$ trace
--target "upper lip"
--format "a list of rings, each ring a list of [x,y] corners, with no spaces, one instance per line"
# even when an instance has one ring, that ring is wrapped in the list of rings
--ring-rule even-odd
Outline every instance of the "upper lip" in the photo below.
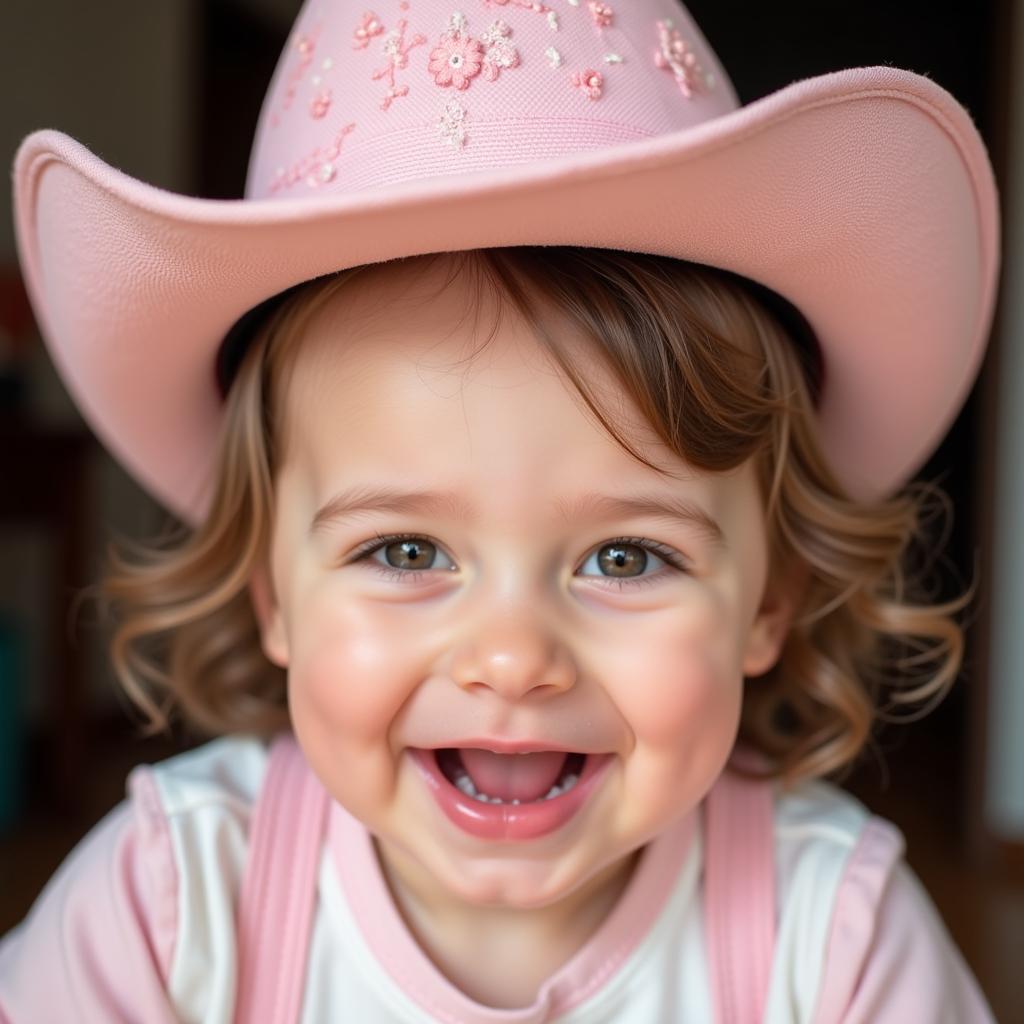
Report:
[[[498,753],[525,753],[551,751],[574,753],[602,753],[594,749],[541,740],[499,738],[501,737],[471,737],[469,738],[455,739],[438,744],[426,749],[463,748],[472,748],[483,749]]]

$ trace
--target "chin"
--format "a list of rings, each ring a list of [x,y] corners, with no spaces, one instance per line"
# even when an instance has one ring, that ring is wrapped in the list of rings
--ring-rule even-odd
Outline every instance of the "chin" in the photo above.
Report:
[[[601,872],[604,865],[589,865],[589,870],[578,865],[567,865],[558,859],[545,858],[529,859],[506,855],[482,855],[477,858],[446,862],[444,872],[428,868],[449,893],[467,905],[512,910],[535,910],[554,904],[567,897]]]

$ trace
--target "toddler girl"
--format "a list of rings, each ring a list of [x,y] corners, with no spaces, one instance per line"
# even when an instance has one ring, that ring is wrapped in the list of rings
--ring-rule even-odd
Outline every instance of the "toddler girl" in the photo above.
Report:
[[[74,850],[0,950],[0,1021],[719,1022],[990,1022],[984,998],[919,882],[904,864],[901,834],[830,782],[863,750],[878,715],[941,698],[960,671],[964,596],[929,605],[902,565],[921,532],[930,488],[906,485],[958,411],[977,371],[991,316],[997,259],[995,194],[985,152],[965,111],[933,82],[894,68],[857,69],[799,83],[742,109],[700,31],[675,0],[594,3],[485,0],[453,13],[435,0],[361,5],[317,0],[301,10],[261,112],[245,201],[226,203],[170,195],[129,179],[56,131],[30,135],[16,157],[16,209],[22,262],[45,337],[82,412],[115,454],[186,525],[179,535],[112,551],[100,592],[116,623],[111,652],[117,675],[156,730],[177,718],[217,739],[129,776],[127,797]]]

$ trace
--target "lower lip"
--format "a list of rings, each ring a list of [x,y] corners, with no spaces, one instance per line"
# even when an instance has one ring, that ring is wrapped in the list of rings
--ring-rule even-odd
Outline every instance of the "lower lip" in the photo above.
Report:
[[[549,834],[566,824],[580,809],[604,776],[613,758],[612,754],[588,754],[580,777],[572,790],[551,799],[518,804],[495,804],[479,801],[465,794],[451,783],[440,770],[432,750],[410,749],[411,757],[441,809],[450,821],[467,833],[480,839],[517,841],[533,839]]]

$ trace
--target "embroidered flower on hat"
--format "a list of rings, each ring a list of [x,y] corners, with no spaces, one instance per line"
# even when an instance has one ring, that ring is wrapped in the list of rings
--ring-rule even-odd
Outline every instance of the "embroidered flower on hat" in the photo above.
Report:
[[[296,161],[289,167],[278,167],[270,184],[271,193],[291,187],[301,181],[314,188],[332,181],[336,175],[336,168],[333,162],[339,155],[345,136],[355,129],[355,123],[348,123],[337,131],[330,145],[317,147]]]
[[[463,90],[469,87],[470,80],[480,73],[484,58],[484,53],[480,42],[464,32],[466,20],[462,12],[455,12],[451,15],[449,27],[441,36],[438,44],[430,53],[428,69],[433,75],[435,84],[444,87],[452,85]]]
[[[374,12],[364,12],[361,21],[353,33],[354,40],[353,49],[365,49],[369,44],[371,38],[384,32],[384,26]]]
[[[385,38],[383,47],[384,51],[391,59],[392,67],[403,68],[407,66],[409,50],[428,41],[424,35],[417,33],[407,46],[404,40],[404,34],[409,20],[403,18],[399,20],[397,28],[389,32]],[[377,72],[374,77],[379,77],[383,72]]]
[[[670,68],[681,91],[686,98],[692,98],[696,93],[713,88],[714,82],[713,75],[706,73],[699,63],[695,53],[686,41],[682,38],[670,19],[656,21],[659,35],[659,48],[654,58],[658,68]]]
[[[324,58],[321,64],[321,71],[325,74],[333,68],[333,59],[329,58]],[[320,85],[323,79],[321,74],[319,73],[311,77],[311,83],[315,86]]]
[[[326,89],[316,94],[310,104],[310,114],[315,120],[324,117],[331,105],[332,95],[330,90]]]
[[[583,90],[592,101],[598,99],[602,96],[603,77],[599,71],[589,68],[582,72],[576,71],[572,77],[573,85]]]
[[[499,20],[494,22],[481,37],[482,41],[488,45],[484,56],[483,65],[484,77],[491,81],[496,80],[501,69],[516,67],[519,63],[519,53],[511,44],[508,38],[512,29],[503,21]]]
[[[409,42],[405,42],[405,31],[409,21],[403,18],[398,21],[397,27],[388,32],[384,39],[383,50],[387,60],[386,64],[372,73],[372,80],[387,79],[388,88],[380,107],[384,111],[388,110],[394,99],[409,94],[409,85],[395,86],[395,70],[405,68],[408,64],[408,54],[411,49],[427,42],[427,37],[417,32]]]
[[[589,0],[588,7],[594,24],[599,28],[603,28],[611,25],[613,18],[613,10],[607,3],[599,2],[596,0]]]
[[[276,127],[280,122],[280,114],[290,108],[295,98],[299,84],[305,75],[312,61],[314,51],[321,27],[318,23],[312,30],[301,32],[296,32],[292,39],[291,46],[298,54],[298,62],[291,70],[284,85],[284,95],[278,110],[271,115],[270,122],[272,127]]]
[[[438,123],[439,134],[448,144],[457,149],[465,144],[465,123],[467,111],[454,99],[449,99],[445,106],[441,118]]]
[[[557,13],[550,7],[539,0],[483,0],[485,6],[504,6],[509,5],[546,15],[549,27],[553,30],[558,30],[559,26]],[[577,6],[578,0],[572,5]]]

